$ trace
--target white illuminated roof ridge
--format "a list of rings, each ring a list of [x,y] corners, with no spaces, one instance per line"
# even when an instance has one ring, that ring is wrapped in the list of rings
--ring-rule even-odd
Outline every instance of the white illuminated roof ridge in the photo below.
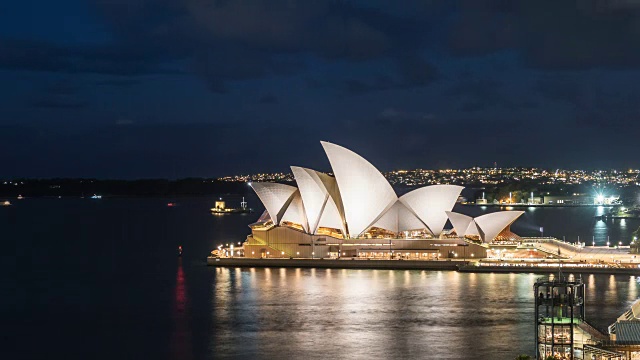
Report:
[[[297,189],[296,187],[284,184],[267,182],[254,182],[250,184],[264,205],[275,226],[280,223],[281,218],[292,199],[293,195]]]
[[[338,186],[348,230],[350,237],[358,237],[378,219],[394,204],[397,199],[395,192],[384,176],[371,164],[359,155],[341,146],[327,142],[321,141],[322,145],[330,162]]]
[[[440,235],[445,225],[448,218],[446,212],[452,210],[463,187],[455,185],[431,185],[414,190],[400,197],[400,201],[410,210],[417,215],[420,220],[425,223],[430,231],[436,236]]]
[[[474,221],[478,226],[483,234],[483,242],[490,242],[506,228],[511,225],[514,221],[524,213],[524,211],[498,211],[474,218]]]

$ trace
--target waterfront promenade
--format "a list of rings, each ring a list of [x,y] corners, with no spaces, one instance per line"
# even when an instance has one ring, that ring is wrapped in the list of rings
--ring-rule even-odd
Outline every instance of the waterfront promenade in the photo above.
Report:
[[[378,260],[356,259],[288,259],[278,258],[266,259],[244,258],[229,258],[207,257],[207,265],[219,267],[258,267],[281,268],[323,268],[346,269],[376,269],[399,270],[442,270],[484,273],[492,272],[497,273],[544,273],[557,272],[561,266],[564,272],[579,273],[635,275],[640,275],[640,267],[623,267],[613,264],[595,264],[568,262],[548,261],[486,261],[479,260],[475,261],[445,260],[434,261],[414,260]]]
[[[638,264],[640,261],[637,254],[631,254],[629,246],[587,246],[564,242],[554,238],[523,238],[523,241],[516,247],[519,249],[534,249],[542,253],[549,254],[555,258],[580,262],[594,263],[631,264]]]
[[[471,259],[447,258],[439,260],[371,258],[363,257],[326,258],[322,259],[278,257],[266,258],[223,257],[211,256],[207,258],[207,265],[212,266],[243,267],[271,267],[316,268],[375,269],[386,269],[447,270],[467,272],[532,272],[541,273],[556,272],[560,266],[563,270],[578,273],[595,273],[640,275],[640,261],[635,254],[630,253],[630,247],[587,246],[564,242],[554,238],[523,238],[521,242],[510,244],[493,244],[487,245],[492,251],[493,256],[482,259]],[[535,250],[538,255],[534,257],[526,255]]]
[[[439,261],[409,260],[379,260],[357,259],[320,259],[298,258],[293,259],[277,258],[264,259],[258,258],[227,258],[207,257],[207,265],[214,266],[243,267],[282,267],[305,268],[334,268],[357,269],[405,269],[428,270],[457,270],[459,266],[469,265],[468,261],[443,260]]]

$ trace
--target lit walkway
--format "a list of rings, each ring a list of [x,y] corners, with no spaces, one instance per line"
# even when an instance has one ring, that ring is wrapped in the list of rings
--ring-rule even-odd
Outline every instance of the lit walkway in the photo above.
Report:
[[[598,261],[610,263],[618,262],[625,263],[638,263],[640,260],[635,254],[631,254],[629,247],[616,248],[605,246],[590,246],[580,247],[557,240],[553,239],[544,240],[524,239],[523,247],[530,246],[535,249],[555,256],[562,259],[567,259],[577,261],[596,262]]]

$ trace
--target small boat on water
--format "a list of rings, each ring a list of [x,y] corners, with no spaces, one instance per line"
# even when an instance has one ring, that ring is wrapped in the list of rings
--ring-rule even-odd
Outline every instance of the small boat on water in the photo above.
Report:
[[[209,210],[214,214],[222,214],[245,213],[249,213],[253,212],[253,209],[247,207],[247,203],[243,196],[240,208],[227,208],[225,201],[222,200],[222,198],[215,202],[215,207]]]
[[[95,195],[91,196],[91,199],[101,199],[102,197],[101,195],[93,194]]]
[[[18,195],[17,199],[20,200],[24,199],[25,198],[21,195]]]
[[[177,205],[177,204],[173,202],[169,202],[168,204],[167,202],[167,207],[173,207]]]
[[[9,203],[11,202],[7,200],[1,203],[3,204],[0,205],[5,206],[10,206],[13,204]]]

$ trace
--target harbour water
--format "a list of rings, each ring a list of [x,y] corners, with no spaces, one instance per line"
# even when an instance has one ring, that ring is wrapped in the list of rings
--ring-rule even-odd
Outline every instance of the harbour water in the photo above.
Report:
[[[2,283],[6,291],[0,298],[0,310],[5,330],[5,344],[0,351],[2,358],[153,358],[192,359],[223,358],[347,358],[510,359],[521,353],[533,354],[533,284],[536,274],[467,274],[443,271],[350,270],[322,269],[233,269],[206,267],[205,256],[218,244],[242,241],[249,231],[248,227],[261,213],[215,216],[210,213],[213,198],[170,199],[178,206],[166,207],[167,199],[27,199],[14,201],[14,206],[0,209],[1,239],[10,252],[2,254]],[[594,235],[598,244],[621,241],[628,243],[631,234],[640,224],[638,220],[595,221],[598,208],[531,208],[511,229],[524,236],[537,236],[542,225],[545,235],[589,242]],[[587,318],[598,327],[604,329],[639,295],[640,287],[634,276],[586,275],[587,287]],[[473,215],[494,209],[463,207],[455,210]],[[185,248],[182,259],[175,256],[178,244]],[[251,206],[256,207],[257,199],[248,199]]]

